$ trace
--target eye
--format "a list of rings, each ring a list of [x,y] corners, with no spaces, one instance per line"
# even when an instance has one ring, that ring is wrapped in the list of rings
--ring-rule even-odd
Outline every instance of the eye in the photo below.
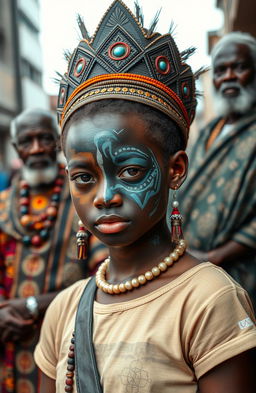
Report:
[[[123,180],[133,180],[131,181],[139,180],[144,176],[145,170],[144,168],[138,167],[129,167],[124,169],[120,172],[119,177]]]
[[[55,141],[53,136],[49,134],[46,134],[40,137],[40,142],[46,145],[54,143]]]
[[[246,71],[250,69],[250,66],[246,63],[242,62],[244,63],[237,63],[235,69],[236,67],[236,71],[238,72],[242,72]]]
[[[31,144],[31,140],[29,139],[22,139],[18,141],[18,145],[22,147],[23,148],[29,147]]]
[[[219,76],[223,74],[224,72],[225,74],[226,67],[224,66],[217,66],[216,68],[215,66],[214,73],[215,75]]]
[[[73,181],[77,184],[79,184],[81,185],[95,183],[95,178],[89,173],[84,173],[82,174],[71,176],[71,181]]]

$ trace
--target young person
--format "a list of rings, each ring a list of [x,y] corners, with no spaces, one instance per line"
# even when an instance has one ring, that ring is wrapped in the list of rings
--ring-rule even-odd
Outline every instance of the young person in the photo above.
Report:
[[[72,198],[81,222],[80,237],[86,228],[109,247],[109,256],[97,272],[96,279],[78,282],[58,296],[48,309],[35,355],[36,362],[42,371],[40,393],[67,392],[124,392],[227,393],[253,393],[255,384],[252,370],[256,333],[254,316],[247,293],[222,269],[207,262],[201,263],[185,252],[186,244],[182,238],[181,219],[174,193],[171,234],[166,221],[169,189],[177,190],[185,179],[187,171],[187,157],[185,151],[189,126],[196,105],[193,73],[184,62],[185,52],[181,57],[170,34],[163,36],[139,25],[142,18],[138,8],[136,18],[120,0],[116,0],[105,14],[93,38],[84,37],[72,57],[60,87],[59,110],[61,117],[62,143],[66,158]]]

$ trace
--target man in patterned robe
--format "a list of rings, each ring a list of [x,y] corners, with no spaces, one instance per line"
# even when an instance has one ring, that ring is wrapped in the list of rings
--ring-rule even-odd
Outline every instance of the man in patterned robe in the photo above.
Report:
[[[33,352],[39,336],[41,322],[47,307],[60,290],[93,273],[98,263],[105,259],[107,255],[107,250],[93,235],[89,239],[87,260],[76,261],[76,233],[79,227],[77,218],[70,197],[64,166],[57,161],[58,129],[54,118],[48,111],[34,110],[23,111],[12,123],[12,140],[17,153],[24,164],[19,175],[15,178],[10,188],[0,193],[0,366],[0,392],[36,393],[38,384],[38,372],[33,359]]]
[[[185,237],[188,241],[191,253],[202,260],[209,260],[214,263],[220,265],[249,292],[255,308],[256,302],[256,171],[256,40],[247,33],[232,32],[223,37],[215,46],[212,53],[214,94],[217,112],[219,116],[203,129],[191,150],[189,177],[185,183],[180,200],[180,204],[184,220]]]

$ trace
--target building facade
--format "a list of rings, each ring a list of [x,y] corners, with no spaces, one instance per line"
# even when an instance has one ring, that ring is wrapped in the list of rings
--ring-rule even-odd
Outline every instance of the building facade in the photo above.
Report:
[[[42,86],[42,75],[43,71],[42,62],[42,54],[39,37],[40,29],[40,5],[39,0],[0,0],[0,108],[0,136],[1,140],[0,147],[0,167],[9,167],[15,158],[15,154],[9,143],[9,128],[12,118],[25,109],[34,107],[49,108],[49,99]]]

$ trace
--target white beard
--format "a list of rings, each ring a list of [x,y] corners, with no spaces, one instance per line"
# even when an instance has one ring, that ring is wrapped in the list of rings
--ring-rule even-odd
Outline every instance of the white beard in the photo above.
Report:
[[[56,178],[58,173],[58,164],[56,163],[46,168],[38,169],[31,169],[24,165],[22,168],[22,176],[25,181],[30,185],[28,186],[34,187],[39,186],[45,184],[49,184],[53,182]]]
[[[236,113],[242,115],[246,113],[252,108],[256,101],[256,79],[254,82],[246,87],[242,86],[236,82],[231,83],[231,82],[222,85],[222,87],[220,90],[216,90],[213,86],[213,102],[216,113],[218,116],[225,117],[231,114]],[[222,92],[226,86],[233,86],[239,88],[240,94],[236,97],[223,97]]]

